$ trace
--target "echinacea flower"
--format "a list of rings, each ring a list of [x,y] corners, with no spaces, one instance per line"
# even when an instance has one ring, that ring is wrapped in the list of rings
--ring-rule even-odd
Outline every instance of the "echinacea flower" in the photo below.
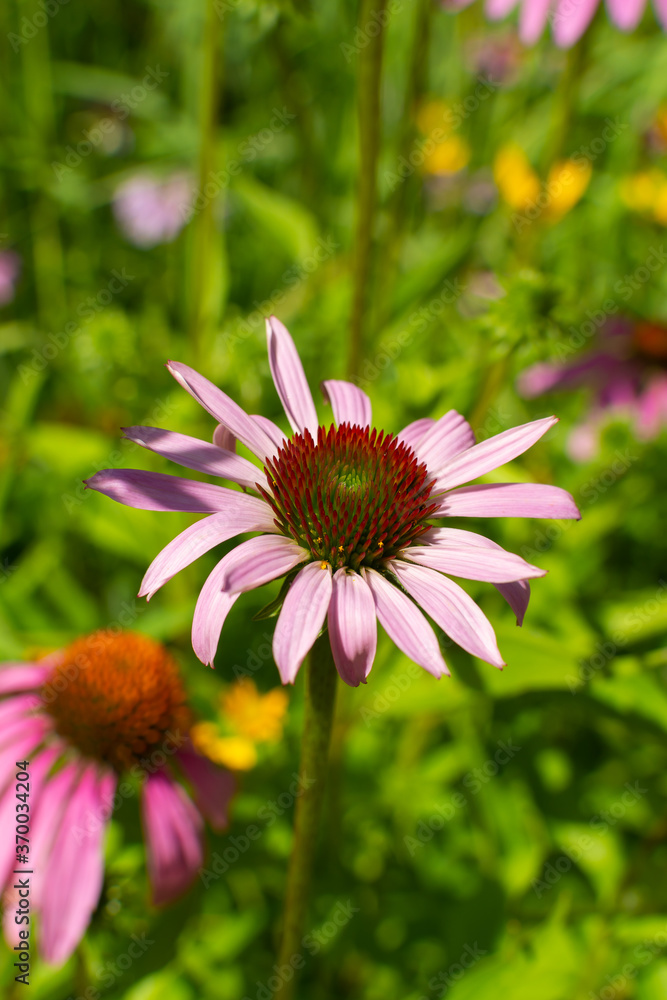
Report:
[[[569,48],[579,40],[589,26],[600,4],[600,0],[486,0],[485,11],[489,20],[500,20],[519,7],[519,36],[524,44],[531,45],[537,42],[549,22],[552,27],[553,37],[558,47]],[[633,31],[641,21],[648,0],[606,0],[606,7],[609,18],[616,27],[625,32]],[[663,28],[667,30],[667,0],[654,0],[653,4],[657,17]],[[474,0],[443,0],[445,8],[459,10],[470,5]]]
[[[556,421],[553,416],[508,430],[477,445],[468,421],[452,409],[438,420],[423,418],[408,425],[396,436],[372,427],[371,402],[365,393],[352,383],[332,379],[323,383],[324,398],[332,405],[334,424],[321,425],[293,339],[282,323],[273,316],[267,322],[269,363],[275,384],[294,434],[289,438],[267,418],[248,415],[215,385],[183,363],[169,362],[167,368],[180,384],[259,459],[262,469],[232,451],[181,434],[148,427],[129,427],[124,433],[131,440],[182,465],[235,482],[245,492],[158,473],[111,469],[98,472],[87,484],[119,502],[142,509],[200,512],[211,515],[184,530],[152,561],[139,592],[149,598],[177,572],[220,543],[247,531],[260,533],[225,554],[205,582],[195,608],[192,636],[194,650],[203,663],[212,663],[225,617],[241,594],[283,577],[283,601],[273,636],[273,655],[284,684],[292,681],[326,622],[335,665],[344,681],[354,687],[367,678],[375,656],[378,621],[403,653],[438,677],[448,672],[433,630],[419,606],[463,649],[499,667],[503,665],[491,624],[470,596],[446,574],[494,583],[522,621],[529,599],[528,579],[545,573],[480,534],[433,524],[434,518],[511,516],[579,518],[572,496],[556,486],[527,484],[491,484],[460,487],[520,455],[543,436]]]
[[[667,326],[624,318],[609,320],[601,327],[596,345],[566,364],[538,363],[519,375],[518,388],[525,397],[534,397],[547,392],[571,389],[582,386],[592,389],[593,400],[585,421],[574,429],[568,442],[568,450],[576,461],[587,461],[598,452],[600,435],[606,424],[617,417],[627,417],[632,423],[635,435],[640,441],[655,438],[663,426],[667,426]]]
[[[219,699],[220,709],[218,722],[210,721],[197,722],[192,728],[190,734],[194,746],[212,760],[233,770],[246,770],[255,766],[258,758],[257,749],[258,744],[277,742],[282,734],[284,717],[287,710],[288,702],[285,690],[278,688],[261,695],[251,678],[243,678],[221,694]]]
[[[113,211],[120,229],[130,242],[141,248],[148,248],[173,241],[188,220],[192,210],[193,194],[193,182],[187,174],[178,173],[162,180],[150,174],[139,174],[122,183],[113,194]]]
[[[226,825],[226,808],[234,788],[234,778],[195,751],[188,737],[191,715],[176,664],[164,647],[144,635],[107,630],[80,638],[67,648],[35,663],[16,663],[0,666],[0,789],[0,827],[7,834],[0,845],[0,886],[5,887],[4,934],[11,947],[18,943],[15,917],[19,901],[16,870],[29,872],[31,912],[39,916],[39,948],[46,962],[64,963],[81,940],[100,896],[104,872],[103,839],[116,800],[132,794],[137,780],[141,781],[141,809],[147,848],[148,870],[155,904],[166,903],[186,890],[203,862],[203,815],[218,829]],[[17,803],[16,766],[28,761],[28,837],[16,845],[8,833],[13,826]],[[193,787],[194,801],[181,782],[182,776]]]
[[[15,286],[19,276],[21,268],[21,262],[19,256],[12,251],[4,251],[0,253],[0,306],[6,305],[13,300],[15,293]]]

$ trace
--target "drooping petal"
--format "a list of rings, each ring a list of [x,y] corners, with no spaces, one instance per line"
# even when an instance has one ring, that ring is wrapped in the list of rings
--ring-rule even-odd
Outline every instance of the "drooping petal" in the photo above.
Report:
[[[436,421],[432,418],[421,418],[412,422],[397,434],[397,440],[415,450],[427,432],[435,425]]]
[[[275,629],[273,641],[273,656],[284,684],[293,682],[305,657],[310,650],[324,624],[332,593],[332,573],[328,564],[317,561],[310,563],[299,572],[292,583],[283,604]]]
[[[500,549],[485,549],[481,547],[455,547],[450,544],[435,544],[430,545],[411,546],[403,551],[400,557],[405,560],[429,567],[443,573],[468,579],[494,583],[508,583],[523,579],[546,576],[546,571],[528,563],[519,556]]]
[[[667,31],[667,0],[653,0],[655,10],[658,19],[663,29]]]
[[[81,771],[81,763],[79,759],[65,765],[46,781],[39,797],[35,801],[31,822],[30,841],[30,859],[34,874],[32,890],[32,900],[37,910],[40,906],[44,886],[48,880],[48,871],[49,856],[55,837],[60,827],[61,820]],[[68,749],[63,745],[62,750]]]
[[[519,0],[487,0],[486,7],[486,13],[490,20],[494,20],[501,19],[509,14],[514,9]]]
[[[425,434],[414,448],[418,460],[426,464],[430,473],[435,476],[446,463],[462,452],[472,447],[475,442],[474,432],[462,415],[451,409],[433,425]]]
[[[52,728],[51,719],[40,714],[27,719],[19,719],[3,728],[0,734],[0,776],[5,775],[15,762],[29,757],[30,753],[39,745],[44,737]]]
[[[332,594],[328,612],[329,635],[334,661],[341,678],[349,685],[355,687],[366,680],[373,664],[377,643],[377,633],[375,603],[370,589],[363,577],[356,573],[352,573],[343,568],[334,573]]]
[[[129,469],[108,469],[100,471],[84,482],[91,489],[99,491],[117,502],[139,509],[161,511],[184,511],[196,513],[210,513],[225,510],[226,504],[238,496],[237,492],[228,488],[160,473]]]
[[[447,634],[459,645],[472,654],[498,667],[504,666],[492,626],[479,607],[461,587],[437,571],[424,567],[411,564],[395,559],[388,565],[408,592]]]
[[[226,479],[249,489],[256,490],[258,482],[265,490],[267,486],[266,478],[263,472],[246,459],[232,451],[225,450],[216,443],[212,444],[190,436],[153,427],[134,426],[123,429],[126,438],[185,467],[210,475]]]
[[[275,446],[263,429],[230,398],[206,378],[185,364],[169,361],[166,367],[177,381],[213,416],[241,441],[262,461],[275,453]]]
[[[437,678],[451,675],[442,655],[435,633],[426,618],[409,597],[375,570],[363,567],[362,574],[372,593],[378,620],[396,646],[410,659],[424,668]]]
[[[208,577],[201,590],[194,611],[192,627],[192,640],[193,650],[202,663],[213,666],[222,628],[227,615],[240,594],[230,594],[222,590],[221,583],[225,560],[225,556],[217,565]]]
[[[270,581],[287,573],[300,563],[311,558],[310,553],[300,547],[296,542],[281,535],[263,535],[244,542],[237,546],[222,560],[222,571],[221,580],[222,588],[229,593],[239,593],[254,589]]]
[[[554,40],[559,47],[568,48],[579,40],[590,23],[599,4],[599,0],[579,0],[574,4],[569,0],[559,0],[554,14],[552,28]]]
[[[257,422],[258,426],[264,431],[274,444],[274,454],[282,447],[287,439],[286,435],[282,431],[274,422],[262,415],[252,415],[251,419]]]
[[[321,383],[325,401],[331,404],[336,425],[346,423],[352,426],[371,427],[372,413],[371,401],[365,392],[352,383],[341,380],[328,380]]]
[[[217,832],[228,826],[228,807],[236,788],[236,781],[232,773],[201,755],[192,748],[186,745],[178,751],[176,758],[193,788],[195,795],[195,802],[199,810],[209,821]]]
[[[72,794],[54,842],[49,861],[49,874],[45,881],[41,905],[41,947],[45,960],[59,965],[70,956],[82,938],[99,898],[103,880],[104,864],[102,845],[106,823],[101,821],[77,836],[89,812],[95,817],[113,795],[116,779],[112,772],[106,772],[101,778],[96,775],[96,765],[90,765]]]
[[[495,517],[499,516],[580,519],[581,515],[571,495],[563,489],[555,486],[536,484],[486,484],[460,488],[447,493],[442,499],[441,505],[433,516],[437,517],[446,516]]]
[[[39,664],[13,663],[6,663],[0,667],[0,695],[4,695],[9,693],[33,690],[40,688],[47,678],[50,670],[50,666]]]
[[[498,434],[468,449],[440,467],[434,489],[449,489],[471,481],[505,464],[524,452],[545,434],[557,421],[557,417],[548,417],[509,429]]]
[[[613,23],[621,30],[627,32],[634,30],[639,23],[642,17],[647,0],[607,0],[607,5],[610,18]]]
[[[496,588],[505,599],[516,616],[518,626],[522,625],[528,605],[530,597],[530,586],[526,580],[521,580],[504,584],[496,584]]]
[[[272,533],[277,532],[271,510],[265,502],[236,492],[238,500],[223,512],[211,515],[186,529],[174,538],[158,555],[150,565],[142,581],[139,596],[151,597],[158,589],[178,572],[217,545],[241,533],[257,531]]]
[[[268,353],[272,377],[292,429],[296,432],[303,432],[306,428],[316,438],[318,424],[317,415],[311,392],[307,382],[302,364],[292,338],[285,326],[274,315],[266,320]]]
[[[147,866],[153,892],[153,900],[156,905],[161,905],[175,898],[189,887],[203,861],[202,824],[201,816],[183,788],[174,781],[164,769],[148,776],[143,788],[142,801],[142,817],[147,845]]]
[[[40,699],[39,695],[32,693],[28,693],[7,698],[0,702],[0,732],[8,725],[34,711],[40,704]]]
[[[519,22],[519,35],[522,42],[526,45],[532,45],[536,43],[542,34],[546,25],[553,0],[531,0],[531,2],[523,2]]]

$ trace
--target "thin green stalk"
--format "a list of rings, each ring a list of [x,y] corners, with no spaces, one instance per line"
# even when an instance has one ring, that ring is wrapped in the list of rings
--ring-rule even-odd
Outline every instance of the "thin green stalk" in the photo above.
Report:
[[[316,642],[310,653],[306,676],[305,711],[299,778],[302,793],[296,801],[293,844],[288,870],[281,945],[278,958],[278,966],[281,984],[274,996],[279,1000],[290,1000],[294,995],[296,972],[288,980],[280,972],[286,968],[293,970],[303,952],[302,945],[313,865],[322,811],[326,781],[330,740],[335,704],[337,673],[331,652],[328,633],[324,633]]]
[[[195,356],[200,357],[210,334],[219,317],[221,297],[219,276],[221,268],[222,234],[215,231],[215,210],[220,188],[215,179],[217,126],[217,115],[222,74],[222,23],[217,16],[214,0],[204,0],[205,8],[200,52],[201,58],[201,73],[199,85],[199,116],[200,138],[198,180],[189,274],[190,339]]]
[[[355,247],[353,259],[353,294],[349,333],[347,371],[349,378],[357,374],[363,352],[363,332],[367,309],[373,239],[373,225],[375,214],[377,190],[377,164],[380,146],[381,123],[380,112],[380,92],[387,0],[362,0],[360,14],[359,29],[364,37],[369,37],[368,45],[360,51],[358,81],[358,120],[360,156]],[[370,37],[369,25],[378,33]]]

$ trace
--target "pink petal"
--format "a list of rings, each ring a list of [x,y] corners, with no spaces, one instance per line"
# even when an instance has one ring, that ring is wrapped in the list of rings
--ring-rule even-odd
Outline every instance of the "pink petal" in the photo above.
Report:
[[[410,598],[376,571],[369,568],[362,568],[362,574],[372,593],[378,620],[396,646],[411,660],[423,667],[437,678],[445,675],[449,676],[450,672],[442,656],[436,635],[425,617]]]
[[[96,765],[90,765],[72,794],[59,827],[50,856],[48,877],[45,882],[41,908],[41,950],[47,962],[60,964],[67,960],[81,940],[98,901],[103,882],[104,860],[102,844],[106,825],[105,821],[97,823],[82,836],[77,835],[77,828],[81,827],[90,812],[94,817],[104,811],[115,786],[116,777],[109,771],[101,779],[96,776]]]
[[[195,801],[199,810],[209,821],[217,832],[228,826],[228,807],[236,789],[236,781],[232,773],[186,746],[178,751],[177,759],[195,792]]]
[[[504,551],[498,544],[485,536],[466,530],[442,527],[444,528],[432,528],[423,536],[423,540],[428,543],[442,541],[451,542],[456,545],[473,546]],[[502,584],[495,584],[496,588],[508,603],[517,617],[517,625],[522,625],[529,601],[530,595],[530,585],[524,580]]]
[[[486,7],[486,13],[490,20],[498,20],[503,18],[509,14],[514,9],[517,4],[518,0],[487,0]],[[524,0],[524,2],[530,2],[530,0]]]
[[[567,48],[573,45],[583,34],[590,23],[599,4],[599,0],[579,0],[575,3],[570,0],[559,0],[553,19],[552,26],[553,37],[557,45],[563,48]]]
[[[200,814],[183,788],[175,783],[164,769],[148,776],[143,789],[142,800],[142,817],[147,847],[147,866],[153,890],[153,901],[157,906],[174,899],[188,888],[203,862],[202,821]]]
[[[646,0],[607,0],[607,5],[610,19],[620,30],[628,32],[634,30],[641,20],[646,4]]]
[[[447,634],[459,645],[470,653],[498,667],[504,666],[492,626],[481,610],[462,588],[442,574],[427,568],[406,563],[397,559],[390,562],[389,567],[398,578],[408,592]]]
[[[522,5],[519,22],[519,35],[522,42],[527,45],[532,45],[538,41],[546,25],[553,0],[530,0]]]
[[[192,627],[192,645],[195,653],[202,663],[213,666],[222,628],[227,615],[240,594],[230,594],[222,590],[221,582],[226,556],[217,565],[206,580],[199,595],[194,611]]]
[[[421,418],[410,423],[396,436],[398,441],[405,444],[413,450],[415,450],[427,432],[435,425],[436,421],[432,418]]]
[[[444,496],[440,507],[433,516],[449,516],[496,517],[500,516],[580,519],[581,515],[571,495],[559,487],[537,484],[488,484],[466,487],[454,490]]]
[[[40,744],[44,737],[52,728],[52,720],[44,715],[38,715],[23,719],[19,719],[4,727],[0,737],[0,775],[4,775],[12,767],[15,762],[29,757],[30,753]]]
[[[39,695],[31,693],[8,697],[0,702],[0,732],[8,725],[20,720],[29,713],[33,712],[41,703]]]
[[[50,671],[51,667],[45,665],[25,663],[8,663],[0,666],[0,695],[15,692],[34,690],[40,688],[46,680]]]
[[[667,0],[653,0],[655,11],[659,21],[664,30],[667,30]]]
[[[371,427],[372,409],[370,400],[366,393],[353,384],[343,380],[328,380],[321,383],[325,401],[331,404],[336,424],[346,423],[352,426]]]
[[[273,655],[283,683],[293,683],[301,664],[313,645],[324,624],[332,593],[332,577],[330,565],[318,561],[310,563],[299,572],[292,583],[283,604],[275,629],[273,641]]]
[[[236,449],[237,439],[224,424],[218,424],[214,430],[212,441],[214,445],[223,450],[235,453]]]
[[[60,827],[60,822],[81,769],[80,758],[71,763],[67,763],[44,783],[42,790],[32,806],[33,810],[30,835],[30,867],[35,871],[32,898],[37,910],[40,906],[44,886],[49,880],[49,854],[56,835]],[[67,747],[62,745],[59,751],[67,751]]]
[[[360,575],[343,568],[334,573],[332,594],[328,612],[328,621],[331,649],[338,672],[345,683],[355,687],[365,681],[372,667],[377,645],[377,630],[374,598],[367,583]]]
[[[521,580],[504,584],[497,584],[496,588],[505,599],[516,616],[518,626],[522,625],[528,605],[530,597],[530,587],[526,580]]]
[[[275,454],[275,448],[270,438],[259,425],[232,400],[211,382],[188,366],[178,362],[169,361],[166,367],[177,381],[210,413],[263,462],[269,456]]]
[[[31,759],[29,772],[30,782],[29,803],[33,812],[40,800],[48,771],[60,751],[56,748],[49,748]],[[9,783],[5,788],[0,801],[0,830],[7,831],[13,828],[17,811],[15,769],[9,773]],[[5,884],[12,870],[23,866],[21,863],[16,863],[17,852],[14,839],[6,836],[0,840],[0,892]],[[32,835],[34,831],[31,828],[29,846],[32,853]],[[33,867],[32,863],[24,866],[27,870]],[[29,852],[28,857],[32,860]]]
[[[256,490],[258,482],[263,488],[268,489],[265,473],[250,462],[233,451],[227,451],[215,443],[211,444],[196,438],[178,433],[151,427],[134,426],[123,429],[126,438],[181,465],[209,475],[220,477],[252,490]]]
[[[296,542],[281,535],[268,536],[263,535],[241,543],[222,560],[223,567],[221,581],[222,588],[229,593],[239,593],[251,590],[287,573],[300,563],[311,558],[310,553],[300,547]]]
[[[436,482],[435,489],[449,489],[470,481],[498,468],[524,452],[543,436],[550,427],[557,422],[557,417],[549,417],[522,425],[500,433],[470,448],[441,467]]]
[[[266,320],[268,355],[273,380],[291,426],[295,432],[302,432],[307,428],[316,439],[318,424],[316,410],[300,359],[292,338],[285,326],[274,315]]]
[[[147,596],[149,600],[156,591],[178,572],[215,546],[241,533],[256,531],[273,533],[277,531],[271,510],[265,502],[243,494],[234,493],[238,499],[223,512],[211,515],[191,526],[178,535],[158,554],[149,567],[142,581],[139,596]]]
[[[653,376],[648,382],[645,389],[638,399],[636,410],[636,429],[638,437],[643,440],[648,440],[658,435],[662,424],[667,423],[667,377],[661,373]]]
[[[451,460],[462,452],[472,447],[475,442],[474,432],[462,415],[451,409],[433,425],[426,433],[414,449],[419,462],[426,464],[430,473],[436,475],[445,463]]]
[[[107,469],[97,473],[85,482],[88,487],[104,494],[118,502],[138,509],[162,511],[185,511],[197,513],[224,511],[227,503],[238,493],[228,488],[158,473],[129,469]]]
[[[269,419],[261,415],[252,415],[251,417],[271,440],[274,446],[274,454],[283,447],[287,439],[286,435],[282,431],[276,424]]]
[[[480,547],[455,547],[450,544],[435,544],[409,547],[401,553],[401,558],[436,570],[440,572],[466,579],[495,583],[507,583],[525,579],[546,576],[546,571],[531,565],[519,556],[500,549],[484,549]]]

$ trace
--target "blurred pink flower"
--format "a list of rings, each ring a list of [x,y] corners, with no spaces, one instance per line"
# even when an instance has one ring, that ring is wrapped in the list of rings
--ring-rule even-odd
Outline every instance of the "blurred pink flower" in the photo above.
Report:
[[[518,378],[518,389],[528,399],[550,391],[586,386],[592,387],[593,401],[586,420],[572,431],[567,449],[576,461],[587,461],[599,451],[600,435],[606,423],[619,416],[630,418],[637,438],[643,440],[654,438],[667,423],[667,328],[658,324],[622,319],[609,319],[601,328],[596,346],[580,355],[569,364],[539,363],[526,370]]]
[[[225,617],[241,594],[286,575],[285,595],[274,633],[273,654],[284,684],[293,682],[302,663],[326,623],[337,672],[352,687],[367,679],[376,651],[377,619],[403,653],[437,677],[448,672],[435,634],[419,606],[463,649],[501,668],[503,662],[491,624],[469,595],[445,574],[494,583],[522,621],[529,599],[528,579],[545,573],[481,535],[456,528],[432,526],[432,518],[518,516],[577,519],[580,515],[570,494],[554,486],[506,483],[460,487],[524,453],[557,421],[553,416],[508,430],[478,445],[468,422],[453,409],[438,420],[424,418],[411,423],[396,436],[371,428],[371,400],[355,384],[331,379],[321,384],[336,423],[322,427],[294,342],[284,325],[273,316],[267,321],[268,353],[273,379],[294,434],[290,439],[266,417],[248,415],[217,387],[185,364],[169,362],[167,367],[179,383],[259,459],[263,470],[234,452],[181,434],[149,427],[125,428],[127,438],[188,468],[232,481],[245,492],[193,480],[137,470],[103,470],[87,483],[118,502],[141,509],[201,512],[210,514],[175,538],[154,560],[141,583],[140,595],[151,596],[176,573],[205,552],[242,533],[259,532],[224,556],[205,582],[194,612],[192,639],[195,652],[204,663],[212,663]]]
[[[486,14],[490,20],[499,20],[511,13],[515,8],[519,7],[519,32],[521,40],[528,45],[534,44],[542,34],[548,22],[552,25],[553,38],[559,47],[568,48],[578,41],[592,21],[601,0],[486,0]],[[639,24],[647,4],[647,0],[606,0],[607,13],[613,24],[621,30],[627,32],[634,30]],[[652,0],[656,14],[663,28],[667,30],[667,0]],[[470,5],[474,0],[444,0],[445,9],[459,10]]]
[[[15,916],[19,904],[18,871],[29,873],[31,911],[39,916],[39,948],[46,962],[62,964],[76,948],[98,903],[104,875],[103,838],[116,798],[133,793],[129,777],[142,778],[141,805],[149,873],[156,905],[172,900],[187,888],[203,863],[203,813],[218,829],[226,825],[226,807],[235,786],[231,774],[196,753],[187,736],[190,716],[175,662],[158,642],[136,633],[99,632],[78,640],[66,649],[34,663],[16,663],[0,666],[0,827],[5,833],[0,844],[0,886],[5,887],[3,932],[11,948],[20,943]],[[16,775],[27,758],[28,788],[26,809],[28,838],[15,844],[9,834],[21,815]],[[183,775],[194,789],[196,805],[180,782]],[[127,775],[116,793],[120,776]]]
[[[21,268],[21,261],[19,256],[12,251],[2,251],[0,254],[0,306],[5,305],[13,300],[15,293],[15,286],[19,276]]]
[[[113,211],[120,229],[129,241],[142,248],[149,248],[159,244],[172,242],[190,218],[194,193],[192,179],[187,174],[177,173],[166,179],[161,180],[149,174],[139,174],[122,183],[114,193],[113,202]]]

